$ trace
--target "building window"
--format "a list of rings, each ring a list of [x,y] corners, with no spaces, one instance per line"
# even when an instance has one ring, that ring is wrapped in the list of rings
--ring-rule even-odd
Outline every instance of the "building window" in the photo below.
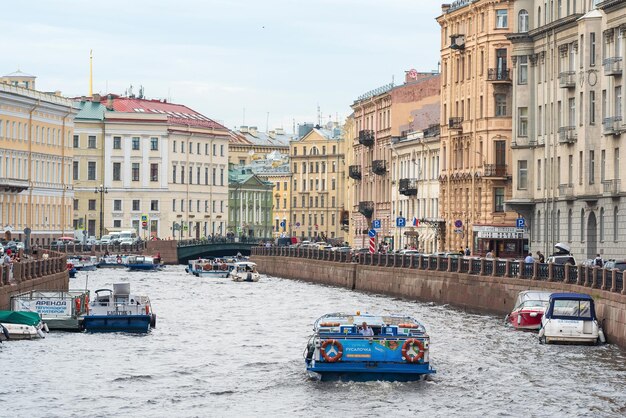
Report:
[[[90,136],[92,135],[88,136],[88,148],[93,149],[97,148],[96,147],[96,136]]]
[[[113,149],[117,149],[117,150],[121,149],[121,137],[114,137],[113,140]]]
[[[496,103],[495,116],[498,117],[502,117],[507,116],[506,101],[506,95],[504,94],[496,94],[495,97],[495,105]]]
[[[500,29],[501,28],[508,28],[508,10],[496,10],[496,28]]]
[[[78,211],[79,209],[79,201],[78,199],[74,199],[73,202],[73,210]]]
[[[79,148],[79,135],[74,135],[73,138],[73,148]],[[8,131],[8,121],[7,123],[7,133]],[[6,136],[8,137],[8,133]]]
[[[518,83],[519,85],[523,85],[527,84],[528,80],[528,57],[526,56],[519,56],[518,58],[519,68],[518,79]]]
[[[96,162],[88,162],[88,180],[96,180]]]
[[[121,163],[117,162],[116,162],[114,163],[113,164],[113,181],[120,181],[121,179]]]
[[[585,220],[585,216],[584,209],[581,209],[580,216],[580,241],[583,242],[584,242],[585,231],[584,224]]]
[[[220,145],[220,156],[222,156],[223,158],[224,154],[224,145],[222,145],[224,144]]]
[[[518,190],[526,190],[528,186],[528,173],[527,160],[518,160]]]
[[[158,150],[158,138],[156,137],[151,137],[150,142],[150,149],[153,151]]]
[[[595,183],[595,154],[594,150],[590,150],[589,153],[589,184],[592,185]]]
[[[220,185],[223,186],[224,184],[224,169],[220,169]]]
[[[196,178],[196,182],[198,185],[201,184],[201,167],[197,167],[196,174],[197,174]]]
[[[208,183],[209,179],[209,174],[208,167],[205,167],[205,175],[204,184],[206,185],[210,184]]]
[[[79,180],[79,162],[77,161],[73,161],[72,170],[73,176],[73,180]]]
[[[618,240],[618,207],[616,206],[613,211],[613,238],[614,242],[617,242]]]
[[[176,212],[176,199],[173,199],[172,202],[172,211],[175,212]]]
[[[590,126],[595,124],[595,107],[596,103],[595,98],[595,91],[590,89],[589,94],[589,122]]]
[[[599,238],[600,242],[604,242],[605,238],[604,233],[604,217],[605,213],[604,208],[601,208],[600,212],[599,223]]]
[[[132,140],[132,150],[139,150],[140,148],[140,138],[138,137],[133,137]]]
[[[189,154],[193,154],[193,142],[189,142]]]
[[[172,167],[172,183],[175,184],[176,184],[177,172],[177,167],[178,166],[174,165]]]
[[[95,211],[96,209],[96,200],[94,199],[89,199],[88,202],[88,210],[91,211]]]
[[[523,137],[529,136],[528,135],[528,108],[526,107],[522,107],[518,108],[518,136]]]
[[[595,32],[590,32],[589,37],[589,65],[591,66],[595,66],[596,46],[596,41]]]
[[[151,200],[150,206],[150,210],[153,211],[158,211],[159,209],[159,200]]]
[[[133,200],[132,201],[132,210],[135,211],[140,211],[140,200],[135,200],[137,199]]]
[[[524,33],[529,31],[529,15],[527,10],[523,9],[519,11],[518,18],[518,32],[520,33]]]
[[[132,163],[132,181],[139,181],[140,171],[140,164],[138,163]]]
[[[185,151],[185,144],[182,140],[181,142],[181,153],[184,153]]]
[[[572,220],[573,218],[572,209],[569,209],[568,213],[567,226],[568,231],[567,234],[568,238],[568,242],[572,242]]]
[[[495,188],[494,189],[494,212],[504,212],[504,195],[505,189],[502,187],[497,187]]]
[[[174,139],[173,144],[173,153],[176,153],[177,151],[177,143]]]
[[[158,163],[151,163],[150,166],[150,180],[153,182],[155,182],[159,180],[159,168]]]
[[[217,156],[217,146],[218,145],[214,144],[213,145],[212,149],[213,148],[212,152],[213,156]]]
[[[121,220],[114,220],[113,223],[113,227],[116,228],[121,228]]]
[[[122,209],[122,201],[117,199],[113,201],[113,210],[116,211],[121,211]]]

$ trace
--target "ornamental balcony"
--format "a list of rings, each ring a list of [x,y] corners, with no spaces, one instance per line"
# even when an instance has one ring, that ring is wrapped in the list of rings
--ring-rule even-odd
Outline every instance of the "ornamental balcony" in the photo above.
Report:
[[[386,160],[374,160],[372,163],[372,172],[375,174],[380,175],[384,175],[387,173]]]
[[[364,202],[359,202],[359,206],[358,211],[364,216],[369,219],[372,217],[374,210],[374,202],[372,201],[362,201]]]
[[[349,177],[356,180],[361,180],[362,176],[361,165],[352,165],[350,166],[349,167]]]
[[[507,178],[507,164],[484,164],[484,170],[483,177],[492,178]]]
[[[488,69],[487,78],[488,81],[500,83],[511,83],[511,75],[509,69],[490,68]]]
[[[620,179],[614,179],[612,180],[606,180],[602,182],[603,186],[603,191],[605,195],[616,196],[620,193],[620,187],[621,183]]]
[[[576,87],[576,72],[574,71],[564,71],[559,74],[559,84],[561,88],[567,88],[567,89]]]
[[[603,119],[603,133],[607,135],[619,135],[622,131],[622,116],[615,116]]]
[[[417,180],[415,179],[404,178],[399,180],[399,193],[406,196],[416,195],[417,193]]]
[[[574,144],[577,140],[577,134],[575,126],[563,126],[565,127],[560,127],[558,131],[559,135],[559,143],[564,144]]]
[[[359,143],[367,147],[370,147],[374,145],[374,131],[372,130],[363,130],[359,131]]]
[[[462,130],[463,117],[450,117],[449,119],[448,128],[451,130]]]
[[[23,191],[28,189],[29,185],[29,181],[20,179],[10,178],[0,178],[0,190],[4,190],[6,192],[19,193]]]
[[[603,60],[604,72],[606,76],[622,76],[622,57],[610,57]]]

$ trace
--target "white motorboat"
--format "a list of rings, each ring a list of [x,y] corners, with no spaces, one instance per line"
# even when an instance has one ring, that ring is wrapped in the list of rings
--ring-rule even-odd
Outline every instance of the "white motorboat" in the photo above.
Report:
[[[233,281],[240,282],[258,282],[260,278],[260,274],[258,272],[256,263],[246,261],[244,262],[239,262],[235,263],[234,269],[231,271],[230,275]]]
[[[539,339],[541,343],[574,343],[593,344],[605,342],[605,337],[603,332],[597,321],[594,302],[592,297],[586,294],[570,293],[553,293],[550,297],[549,305],[542,319],[542,327],[539,332]]]
[[[45,338],[44,331],[48,331],[47,326],[43,323],[39,314],[35,312],[3,311],[0,311],[0,341],[11,340],[24,340]]]

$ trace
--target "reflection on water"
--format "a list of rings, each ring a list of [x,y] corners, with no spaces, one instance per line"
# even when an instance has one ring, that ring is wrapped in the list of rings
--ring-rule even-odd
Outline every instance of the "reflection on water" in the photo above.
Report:
[[[4,343],[0,348],[2,416],[208,416],[273,414],[283,416],[327,415],[370,416],[386,414],[444,416],[522,415],[535,416],[618,416],[626,414],[626,354],[614,346],[587,347],[539,345],[535,334],[514,331],[503,326],[503,318],[464,313],[456,309],[263,276],[259,283],[235,283],[227,279],[199,278],[185,274],[182,265],[151,273],[100,270],[89,274],[88,287],[93,291],[119,281],[130,281],[133,292],[149,294],[158,317],[157,328],[147,335],[53,333],[44,340]],[[324,313],[355,310],[385,313],[407,313],[423,320],[431,336],[431,361],[438,373],[425,381],[406,383],[382,382],[318,382],[307,378],[302,354],[315,320]],[[85,274],[71,280],[72,287],[85,287]]]

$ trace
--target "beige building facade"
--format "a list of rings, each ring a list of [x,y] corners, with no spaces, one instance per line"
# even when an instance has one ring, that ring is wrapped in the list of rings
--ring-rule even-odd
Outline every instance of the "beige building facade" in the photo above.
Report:
[[[71,140],[74,128],[74,117],[77,113],[71,100],[52,94],[43,93],[35,90],[35,77],[19,72],[0,78],[0,231],[6,240],[25,240],[25,230],[31,229],[31,244],[47,244],[59,237],[72,231],[72,209],[73,193],[70,172],[73,151]]]
[[[489,251],[500,257],[519,257],[526,251],[528,235],[516,230],[517,213],[505,210],[504,202],[511,197],[511,154],[512,114],[511,43],[507,38],[513,29],[514,2],[503,0],[468,0],[442,5],[442,15],[437,18],[441,28],[441,63],[442,67],[441,88],[441,133],[440,214],[445,220],[444,250],[456,251],[469,247],[473,254],[484,255]]]
[[[623,111],[626,101],[623,92],[626,20],[626,5],[619,1],[590,2],[586,1],[559,2],[553,9],[546,8],[543,1],[517,0],[514,7],[515,31],[510,37],[513,43],[514,71],[513,159],[515,168],[513,195],[507,205],[524,215],[531,233],[531,247],[550,253],[554,251],[554,244],[561,242],[568,244],[579,261],[594,258],[599,252],[605,259],[624,257],[621,249],[626,241],[626,232],[621,224],[626,208],[623,196],[626,189],[620,177],[626,170],[620,154],[620,142],[626,133]]]

